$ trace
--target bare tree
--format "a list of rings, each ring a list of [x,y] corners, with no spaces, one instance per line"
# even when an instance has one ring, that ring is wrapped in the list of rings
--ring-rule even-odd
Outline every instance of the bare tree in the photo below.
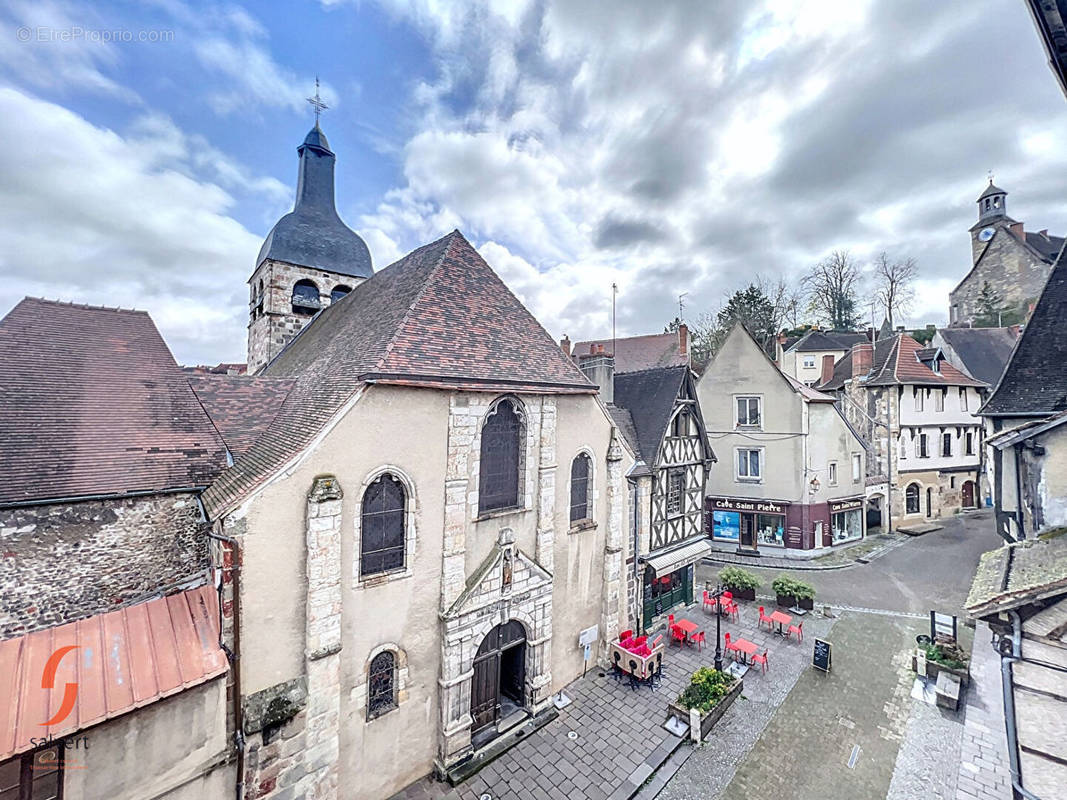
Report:
[[[861,281],[861,275],[858,265],[847,250],[834,250],[831,254],[813,266],[803,278],[803,285],[808,301],[808,309],[835,329],[851,330],[859,325],[857,296]]]
[[[918,275],[917,263],[914,258],[892,261],[884,250],[874,261],[874,273],[875,295],[889,322],[890,327],[894,326],[894,317],[905,315],[910,309],[915,297],[915,281]]]

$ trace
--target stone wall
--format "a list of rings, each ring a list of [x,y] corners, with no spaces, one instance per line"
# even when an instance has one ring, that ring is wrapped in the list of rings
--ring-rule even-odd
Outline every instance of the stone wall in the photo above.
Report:
[[[318,288],[321,308],[331,305],[331,292],[338,284],[354,288],[364,279],[267,259],[253,274],[249,283],[258,297],[259,284],[263,284],[262,305],[251,301],[248,329],[248,346],[247,351],[248,373],[253,374],[263,367],[287,345],[315,315],[293,314],[291,299],[294,285],[301,280],[311,280]]]
[[[200,512],[194,494],[158,494],[136,498],[21,507],[0,510],[0,544],[3,556],[0,566],[0,582],[4,587],[0,619],[0,637],[8,637],[85,618],[166,590],[205,573],[208,566],[207,539],[199,532]]]
[[[971,323],[978,314],[977,301],[983,285],[986,281],[1002,300],[1006,308],[1024,317],[1029,305],[1040,295],[1052,267],[1042,260],[1005,228],[998,225],[997,233],[991,241],[977,265],[950,294],[950,322]]]

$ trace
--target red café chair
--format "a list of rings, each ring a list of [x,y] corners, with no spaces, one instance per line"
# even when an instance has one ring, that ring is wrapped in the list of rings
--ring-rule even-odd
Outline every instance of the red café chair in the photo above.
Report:
[[[624,641],[627,639],[632,638],[633,634],[633,630],[622,631],[619,635],[619,642]]]
[[[732,592],[728,591],[724,591],[722,594],[723,598],[728,601],[732,601],[733,597]]]
[[[632,644],[631,649],[635,649],[640,647],[647,642],[647,636],[642,636],[635,638]]]
[[[803,641],[803,620],[797,625],[790,624],[788,630],[787,636],[792,636],[790,635],[796,634],[798,642]]]
[[[727,615],[736,621],[739,621],[739,607],[736,601],[730,601],[725,607]]]
[[[677,641],[680,647],[684,645],[687,637],[685,632],[676,626],[672,625],[671,630],[670,628],[672,641]]]
[[[759,615],[758,626],[765,623],[769,626],[769,628],[773,629],[773,621],[769,616],[765,614],[765,607],[761,606],[759,608]]]
[[[651,647],[653,649],[657,648],[663,641],[663,634],[657,636],[652,642]]]
[[[736,660],[737,649],[736,645],[731,643],[731,634],[726,632],[725,637],[725,649],[728,654],[733,652],[734,656],[734,660]]]
[[[698,646],[698,651],[702,649],[703,646],[706,646],[706,635],[704,631],[700,631],[691,637],[691,641],[696,642]]]
[[[668,628],[672,628],[674,626],[675,622],[675,615],[673,614],[669,614],[668,617]]]
[[[709,607],[714,608],[716,604],[716,601],[710,594],[707,590],[703,590],[703,606],[706,611]]]
[[[768,652],[766,649],[762,656],[755,654],[752,657],[752,661],[753,665],[760,663],[763,673],[766,673],[768,666]]]

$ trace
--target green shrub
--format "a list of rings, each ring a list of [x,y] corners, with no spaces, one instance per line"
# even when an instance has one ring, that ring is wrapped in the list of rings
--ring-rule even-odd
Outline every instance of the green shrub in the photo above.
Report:
[[[927,660],[941,664],[951,669],[964,669],[967,665],[967,656],[961,649],[955,646],[946,644],[932,644],[925,647],[926,656]]]
[[[787,576],[779,576],[772,583],[772,588],[777,595],[793,597],[796,601],[803,600],[813,600],[815,596],[815,589],[811,585],[801,581],[795,580]]]
[[[718,574],[719,582],[726,588],[731,591],[754,590],[761,588],[761,582],[755,574],[740,567],[724,567]]]
[[[708,667],[702,667],[692,674],[690,685],[678,696],[678,704],[687,709],[697,708],[701,713],[708,713],[729,691],[735,681],[734,676]]]

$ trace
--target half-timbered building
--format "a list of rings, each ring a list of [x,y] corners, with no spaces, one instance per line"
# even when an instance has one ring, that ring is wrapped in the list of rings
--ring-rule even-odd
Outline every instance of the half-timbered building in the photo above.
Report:
[[[634,620],[645,630],[671,609],[694,601],[694,564],[712,549],[703,531],[702,504],[709,468],[715,457],[709,444],[696,395],[695,379],[685,352],[685,334],[682,330],[668,356],[657,355],[657,361],[670,365],[617,372],[613,356],[601,345],[594,344],[587,353],[585,346],[576,358],[583,371],[598,387],[618,426],[639,458],[629,475],[634,536],[628,567],[628,592]],[[625,367],[645,367],[641,360],[626,359]],[[628,352],[625,338],[614,343],[619,352]],[[655,337],[633,337],[644,341]]]

